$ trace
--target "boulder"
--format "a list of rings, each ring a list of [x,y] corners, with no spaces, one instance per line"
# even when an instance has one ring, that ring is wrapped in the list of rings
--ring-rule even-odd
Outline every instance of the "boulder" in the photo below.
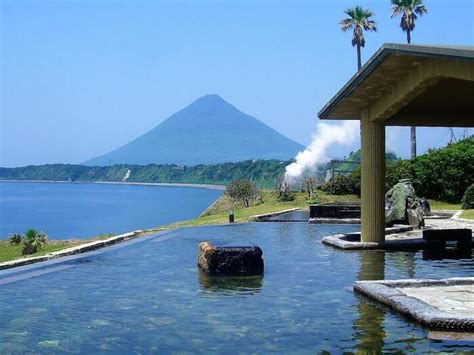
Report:
[[[391,226],[396,223],[399,224],[407,224],[417,228],[424,226],[424,211],[416,194],[410,179],[402,179],[388,191],[385,196],[385,206],[386,210],[385,216],[387,225]]]
[[[205,272],[214,275],[259,275],[263,274],[264,268],[264,262],[262,257],[263,253],[260,247],[256,246],[214,246],[213,244],[206,242],[199,243],[198,254],[198,266]]]

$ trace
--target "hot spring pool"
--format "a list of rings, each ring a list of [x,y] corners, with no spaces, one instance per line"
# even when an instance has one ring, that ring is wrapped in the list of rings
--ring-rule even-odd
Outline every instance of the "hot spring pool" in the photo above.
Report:
[[[0,353],[19,352],[62,352],[83,353],[216,352],[220,353],[257,352],[311,353],[324,350],[337,353],[346,351],[405,352],[474,350],[474,344],[460,341],[433,341],[428,339],[428,331],[385,308],[357,296],[351,290],[355,280],[406,278],[437,278],[473,275],[474,267],[472,260],[424,261],[419,253],[347,252],[337,251],[321,244],[321,235],[358,230],[359,226],[343,225],[313,225],[305,223],[255,223],[217,227],[206,227],[176,230],[65,261],[0,272]],[[207,277],[199,273],[196,265],[197,245],[202,240],[223,244],[238,241],[260,245],[264,251],[265,277],[220,279]]]

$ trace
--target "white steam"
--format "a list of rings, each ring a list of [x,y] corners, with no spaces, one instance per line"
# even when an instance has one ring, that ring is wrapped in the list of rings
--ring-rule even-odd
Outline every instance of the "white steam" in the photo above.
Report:
[[[332,125],[320,122],[317,125],[316,131],[312,137],[312,141],[304,151],[300,152],[296,155],[296,161],[286,167],[285,178],[289,181],[294,181],[307,171],[312,171],[316,170],[318,166],[328,162],[330,158],[325,154],[328,147],[334,144],[341,144],[348,145],[352,144],[359,133],[359,121],[345,121],[340,125]]]

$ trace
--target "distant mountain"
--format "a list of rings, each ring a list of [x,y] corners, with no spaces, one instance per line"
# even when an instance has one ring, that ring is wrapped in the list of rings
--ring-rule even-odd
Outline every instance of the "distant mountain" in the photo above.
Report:
[[[225,162],[234,162],[255,159],[269,159],[290,160],[304,147],[288,138],[256,119],[240,111],[217,95],[207,95],[197,100],[187,107],[171,116],[152,130],[129,143],[107,154],[88,160],[83,164],[103,166],[118,164],[134,164],[145,165],[150,163],[161,164],[196,165],[201,164],[213,164]]]

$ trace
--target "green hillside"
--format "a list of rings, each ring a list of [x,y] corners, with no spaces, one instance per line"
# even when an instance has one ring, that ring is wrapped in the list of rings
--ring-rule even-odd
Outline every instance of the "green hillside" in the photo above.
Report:
[[[244,162],[207,165],[186,166],[170,165],[160,165],[150,164],[145,166],[135,165],[116,165],[108,167],[61,164],[51,164],[36,166],[29,166],[17,168],[0,168],[0,180],[38,180],[61,181],[91,182],[95,181],[114,182],[121,182],[130,169],[130,174],[126,182],[178,183],[188,183],[224,185],[234,180],[244,178],[253,180],[261,188],[273,188],[275,178],[284,172],[285,166],[291,162],[283,162],[276,160],[249,160]]]

